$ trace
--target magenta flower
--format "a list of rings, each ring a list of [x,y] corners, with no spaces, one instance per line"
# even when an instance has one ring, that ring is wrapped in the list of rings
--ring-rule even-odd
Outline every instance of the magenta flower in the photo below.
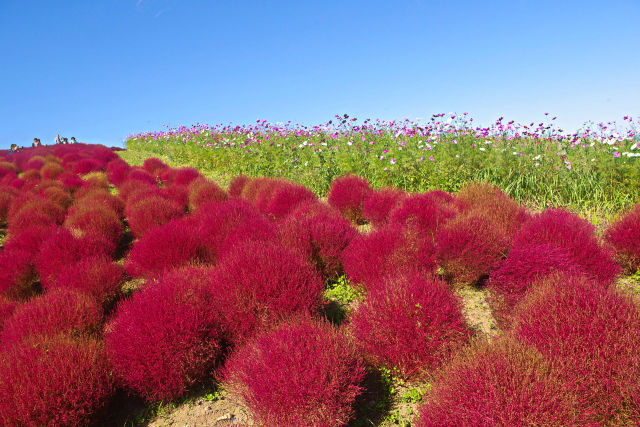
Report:
[[[396,163],[396,159],[395,158],[391,158],[393,159],[390,159],[390,162],[392,165]]]
[[[614,158],[618,158],[620,157],[620,153],[617,151],[616,150],[613,154]]]

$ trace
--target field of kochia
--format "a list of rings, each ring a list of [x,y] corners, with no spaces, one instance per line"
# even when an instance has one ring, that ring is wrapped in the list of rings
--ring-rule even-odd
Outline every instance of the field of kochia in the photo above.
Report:
[[[560,135],[549,125],[520,127],[499,121],[491,128],[471,128],[465,117],[437,117],[428,124],[367,122],[357,127],[346,117],[324,127],[309,128],[260,124],[243,128],[212,128],[203,126],[131,137],[126,153],[95,145],[57,145],[0,154],[0,426],[128,425],[148,422],[160,406],[177,405],[194,396],[228,394],[250,411],[249,425],[272,426],[410,425],[425,426],[532,425],[631,425],[640,423],[640,304],[634,291],[640,281],[640,167],[634,133]],[[489,334],[471,322],[463,293],[483,294],[497,329]],[[607,211],[608,221],[595,226],[575,210]],[[143,413],[121,414],[128,401],[145,402]]]

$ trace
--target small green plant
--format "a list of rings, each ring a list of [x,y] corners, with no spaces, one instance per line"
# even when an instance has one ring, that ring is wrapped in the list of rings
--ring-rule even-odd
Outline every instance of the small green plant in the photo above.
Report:
[[[214,402],[221,399],[222,398],[226,395],[226,391],[221,389],[216,388],[214,391],[207,393],[203,396],[203,399],[210,402]]]
[[[328,283],[327,287],[325,290],[324,295],[325,299],[334,300],[340,305],[347,306],[356,300],[360,300],[364,299],[364,292],[353,287],[347,277],[343,275],[333,282]]]
[[[401,401],[409,403],[417,403],[422,401],[425,394],[428,388],[414,387],[404,392],[401,398]]]
[[[323,296],[327,302],[325,308],[325,315],[333,324],[340,324],[347,316],[350,304],[355,301],[364,299],[364,291],[352,287],[348,279],[343,275],[336,280],[327,283]]]

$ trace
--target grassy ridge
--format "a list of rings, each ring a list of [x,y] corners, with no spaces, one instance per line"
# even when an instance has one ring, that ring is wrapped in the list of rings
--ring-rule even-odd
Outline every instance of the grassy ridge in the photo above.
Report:
[[[325,195],[331,182],[336,177],[350,172],[364,177],[376,188],[390,185],[412,192],[421,192],[432,189],[456,191],[466,182],[479,180],[498,185],[508,194],[520,202],[531,207],[567,206],[575,210],[617,212],[640,200],[640,158],[635,157],[637,146],[632,139],[602,140],[585,138],[529,137],[487,137],[463,132],[433,135],[407,130],[403,132],[360,128],[331,133],[325,130],[279,130],[246,128],[219,130],[199,127],[132,137],[127,141],[128,152],[123,155],[127,161],[135,163],[149,156],[157,156],[173,165],[191,165],[203,171],[223,184],[236,175],[283,177],[306,186],[321,196]]]

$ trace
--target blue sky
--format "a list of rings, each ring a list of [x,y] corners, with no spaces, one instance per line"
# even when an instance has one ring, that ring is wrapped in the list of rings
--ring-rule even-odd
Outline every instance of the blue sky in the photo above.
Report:
[[[482,1],[240,1],[128,0],[54,1],[0,0],[0,147],[29,144],[34,136],[50,144],[57,133],[83,141],[119,146],[128,134],[193,123],[250,123],[258,118],[314,124],[328,121],[335,114],[387,119],[426,117],[439,112],[467,112],[485,124],[501,116],[519,121],[539,121],[547,111],[558,116],[559,125],[573,131],[587,120],[619,120],[624,114],[640,115],[640,1],[544,1],[540,0]]]

